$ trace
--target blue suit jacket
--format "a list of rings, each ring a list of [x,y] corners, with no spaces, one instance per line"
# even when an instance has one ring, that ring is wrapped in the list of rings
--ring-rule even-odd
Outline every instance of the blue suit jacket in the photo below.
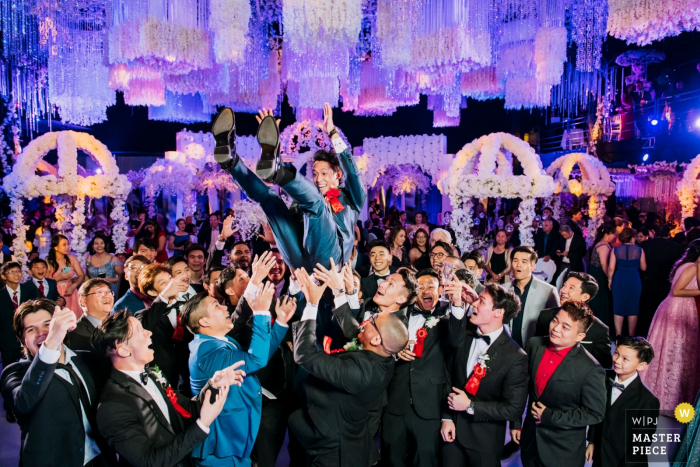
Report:
[[[112,314],[116,311],[126,309],[132,317],[136,312],[147,308],[146,304],[133,292],[129,289],[124,296],[117,301],[115,303],[112,310]]]
[[[237,457],[246,458],[250,456],[260,424],[262,405],[262,392],[260,383],[253,372],[265,366],[278,347],[289,329],[276,323],[271,326],[269,315],[254,315],[251,343],[247,351],[234,339],[227,336],[225,341],[215,337],[199,334],[194,334],[194,339],[190,344],[190,357],[189,364],[192,393],[199,393],[216,371],[226,368],[241,360],[245,362],[241,368],[247,374],[241,387],[231,386],[222,412],[210,426],[210,432],[206,440],[195,447],[191,457],[202,459],[212,455],[221,458]]]

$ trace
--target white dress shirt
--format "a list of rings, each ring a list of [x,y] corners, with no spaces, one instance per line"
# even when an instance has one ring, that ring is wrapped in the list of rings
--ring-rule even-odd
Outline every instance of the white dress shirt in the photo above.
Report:
[[[40,281],[35,278],[31,278],[38,290],[40,288],[40,284],[43,284],[44,292],[44,296],[47,296],[49,292],[49,284],[48,282],[45,278]]]
[[[212,228],[210,241],[208,245],[208,249],[211,250],[213,245],[217,243],[219,235],[220,235],[220,229],[217,227],[216,229]]]
[[[635,373],[634,375],[623,382],[619,382],[617,374],[615,377],[615,383],[621,384],[626,388],[638,377],[638,373]],[[615,402],[619,397],[622,393],[622,391],[616,387],[612,387],[611,394],[611,405],[615,403]]]
[[[17,296],[17,303],[21,305],[20,289],[19,284],[16,290],[11,289],[7,284],[5,287],[9,294],[10,298],[14,303],[14,299],[13,297]]]
[[[467,376],[471,375],[474,368],[478,361],[479,356],[485,353],[488,349],[502,333],[504,329],[502,326],[495,331],[486,335],[490,337],[491,344],[486,343],[486,341],[482,339],[473,339],[471,346],[466,371]],[[478,328],[476,333],[481,334]]]
[[[422,328],[427,320],[426,317],[419,313],[415,313],[410,315],[408,325],[409,341],[417,341],[417,333],[418,329]],[[431,316],[435,309],[434,307],[430,312]]]
[[[574,235],[572,231],[572,234],[570,238],[566,240],[565,246],[565,250],[563,251],[567,252],[570,250],[570,246],[573,238],[575,234]],[[568,256],[564,256],[563,258],[562,256],[562,262],[565,263],[570,263]]]
[[[82,420],[85,432],[84,464],[86,464],[99,455],[101,452],[92,436],[92,428],[87,418],[85,409],[81,402],[81,408]],[[60,360],[61,349],[53,350],[47,348],[42,344],[39,350],[38,355],[41,361],[48,364],[55,364]],[[79,369],[71,362],[71,358],[76,354],[68,348],[64,346],[65,356],[65,364],[71,366],[81,382],[89,399],[90,395],[87,390],[87,386]],[[57,368],[54,373],[72,385],[70,376],[67,370]]]
[[[84,313],[85,316],[88,321],[96,328],[100,327],[102,323],[102,321],[97,318],[90,315],[86,313]]]

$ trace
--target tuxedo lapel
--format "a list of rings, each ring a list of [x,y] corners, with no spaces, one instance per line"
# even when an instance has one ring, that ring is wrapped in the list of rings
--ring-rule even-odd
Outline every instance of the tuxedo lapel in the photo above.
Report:
[[[538,401],[541,396],[538,396],[536,387],[535,386],[535,377],[537,374],[539,366],[543,356],[543,354],[548,344],[548,338],[543,342],[545,345],[536,347],[533,357],[533,368],[531,374],[530,383],[534,389],[533,392]],[[546,392],[546,386],[545,389]]]
[[[621,393],[616,400],[614,404],[611,404],[611,397],[612,387],[608,381],[605,387],[608,387],[607,404],[608,409],[612,406],[619,407],[625,404],[630,399],[637,401],[638,392],[641,381],[638,375]]]
[[[80,357],[73,357],[70,362],[77,368],[81,375],[86,387],[85,389],[89,396],[91,405],[96,408],[98,402],[99,394],[96,394],[96,389],[92,375],[91,369],[88,366]]]
[[[611,406],[612,386],[609,380],[609,378],[606,374],[605,386],[606,384],[606,413],[608,412]]]
[[[169,399],[166,392],[158,382],[154,380],[157,387],[165,401],[168,408],[171,428],[178,434],[183,431],[185,427],[182,424],[181,418],[178,413],[175,409],[172,403],[169,403]],[[153,380],[152,376],[148,376],[152,378]]]
[[[175,435],[175,433],[171,425],[167,420],[155,401],[145,388],[140,384],[127,375],[122,373],[117,370],[113,370],[112,378],[114,379],[114,373],[119,373],[120,375],[119,382],[126,391],[139,398],[143,399],[154,413],[159,422],[170,432]],[[167,397],[165,397],[166,403],[169,406]],[[158,388],[160,384],[154,381]]]
[[[76,388],[71,382],[67,381],[62,377],[55,373],[54,374],[54,380],[58,380],[59,384],[61,384],[65,387],[68,392],[73,403],[78,413],[82,416],[82,412],[81,407],[79,396],[79,388]]]
[[[580,351],[581,345],[582,344],[578,343],[567,354],[559,365],[555,370],[544,389],[540,398],[544,397],[550,387],[554,385],[561,377],[566,371],[573,360]]]

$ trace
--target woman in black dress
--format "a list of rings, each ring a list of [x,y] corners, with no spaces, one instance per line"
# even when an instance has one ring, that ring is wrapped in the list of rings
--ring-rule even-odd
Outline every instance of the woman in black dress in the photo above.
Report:
[[[407,238],[407,234],[404,227],[399,226],[392,229],[388,239],[388,241],[392,256],[392,266],[397,267],[407,266],[410,264],[409,260],[409,256],[404,244]]]
[[[409,252],[409,257],[411,265],[419,271],[426,268],[430,268],[431,266],[428,248],[428,240],[429,236],[426,230],[422,228],[418,228],[415,232],[413,240],[413,246]]]

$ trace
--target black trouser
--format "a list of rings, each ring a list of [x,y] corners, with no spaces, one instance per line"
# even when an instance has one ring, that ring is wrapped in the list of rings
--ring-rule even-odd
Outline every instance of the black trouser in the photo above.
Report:
[[[8,366],[13,363],[18,362],[24,355],[22,349],[12,349],[10,350],[0,350],[0,358],[2,361],[2,366],[3,370]],[[6,411],[10,410],[6,400],[3,405],[4,410]]]
[[[444,467],[500,467],[501,463],[500,457],[500,453],[492,452],[482,452],[471,449],[467,449],[456,440],[450,443],[444,443],[442,451]]]
[[[394,415],[385,412],[382,419],[382,438],[383,444],[382,459],[388,461],[388,465],[395,467],[402,467],[412,465],[416,467],[438,467],[438,453],[441,423],[441,419],[423,419],[416,414],[414,408],[410,405],[404,415]]]
[[[251,458],[258,467],[274,467],[281,448],[283,444],[290,414],[299,407],[298,398],[290,391],[284,390],[274,399],[269,399],[263,396],[263,402],[260,426],[252,453]],[[300,465],[295,462],[303,462],[305,452],[290,429],[288,447],[291,465]]]

